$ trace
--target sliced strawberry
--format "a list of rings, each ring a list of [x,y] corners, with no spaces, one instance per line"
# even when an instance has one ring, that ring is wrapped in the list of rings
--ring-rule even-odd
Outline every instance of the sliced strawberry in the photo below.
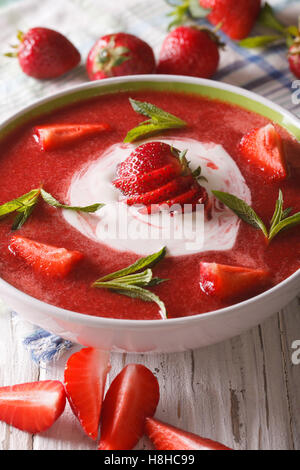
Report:
[[[39,126],[34,129],[34,137],[39,143],[43,151],[50,151],[65,146],[89,136],[96,135],[99,133],[110,129],[110,126],[106,123],[101,123],[97,124],[60,124]]]
[[[70,251],[64,248],[59,248],[49,245],[43,244],[21,236],[13,236],[9,246],[11,253],[24,259],[26,263],[33,267],[35,271],[40,272],[48,276],[62,278],[66,277],[78,262],[83,258],[83,254],[77,251]]]
[[[28,383],[5,387],[0,388],[0,420],[21,430],[34,434],[44,431],[51,427],[64,411],[66,400],[64,387],[61,382],[55,381],[42,381],[40,382]]]
[[[257,269],[253,269],[236,266],[223,265],[215,263],[200,262],[200,285],[202,290],[208,295],[216,296],[222,299],[232,299],[245,296],[245,295],[258,292],[270,282],[270,275],[268,271]]]
[[[255,165],[257,167],[269,178],[273,180],[284,180],[287,176],[287,165],[284,153],[283,145],[281,137],[272,124],[265,125],[265,127],[253,130],[242,138],[239,148],[241,152],[251,165]]]
[[[128,450],[132,449],[143,435],[146,417],[154,415],[159,399],[159,386],[157,380],[150,370],[141,365],[131,364],[124,368],[120,374],[113,381],[108,391],[103,404],[102,413],[101,438],[99,445],[99,450]]]
[[[162,186],[181,174],[182,168],[179,162],[174,159],[174,163],[171,163],[160,168],[152,171],[152,172],[140,175],[135,175],[128,177],[124,178],[116,178],[112,183],[126,195],[141,194],[146,193],[153,190],[158,187]]]
[[[177,160],[176,156],[172,152],[172,148],[167,144],[158,141],[148,142],[137,147],[126,160],[118,165],[117,170],[117,178],[126,178],[135,175],[140,175],[151,172]]]
[[[145,432],[154,445],[156,450],[213,450],[217,451],[226,450],[231,450],[223,445],[213,441],[185,431],[152,418],[147,418],[146,421]]]
[[[148,205],[160,203],[168,200],[182,193],[195,182],[194,178],[191,174],[187,176],[181,176],[171,181],[165,185],[147,193],[139,195],[135,195],[130,197],[126,199],[127,205],[132,205],[139,204]]]
[[[93,439],[97,441],[104,391],[107,375],[110,369],[109,359],[110,355],[106,352],[91,348],[85,348],[71,356],[67,362],[64,375],[64,379],[67,396],[73,411],[77,417],[86,434]]]

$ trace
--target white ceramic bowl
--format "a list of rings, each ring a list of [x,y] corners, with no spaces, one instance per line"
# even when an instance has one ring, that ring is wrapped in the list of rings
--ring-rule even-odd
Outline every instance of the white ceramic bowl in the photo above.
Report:
[[[74,342],[107,350],[133,352],[171,352],[197,348],[216,343],[234,336],[260,323],[268,317],[281,309],[298,294],[300,287],[300,269],[295,274],[267,292],[231,307],[208,313],[184,318],[165,320],[145,321],[121,320],[89,316],[65,310],[42,302],[22,292],[0,278],[0,295],[9,307],[31,322]],[[68,104],[110,92],[117,92],[121,90],[151,89],[170,90],[196,93],[234,103],[263,115],[285,127],[300,140],[300,121],[282,108],[255,94],[226,84],[207,80],[175,76],[157,76],[136,76],[110,79],[97,82],[87,83],[39,101],[18,113],[0,126],[0,140],[8,132],[29,119]]]

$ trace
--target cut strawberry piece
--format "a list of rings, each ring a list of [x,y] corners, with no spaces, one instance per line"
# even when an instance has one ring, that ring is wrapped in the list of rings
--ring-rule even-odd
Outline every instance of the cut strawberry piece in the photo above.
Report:
[[[147,193],[139,195],[135,195],[126,199],[127,204],[130,205],[140,204],[147,205],[156,204],[165,201],[182,193],[190,186],[195,182],[194,178],[191,174],[187,176],[182,176],[175,179],[165,185]]]
[[[124,368],[120,374],[113,381],[108,391],[103,404],[102,413],[101,438],[99,445],[99,450],[128,450],[132,449],[143,435],[146,417],[150,417],[154,415],[159,399],[159,386],[157,380],[150,370],[141,365],[131,364]]]
[[[70,357],[66,365],[64,379],[67,396],[73,411],[77,417],[86,434],[93,439],[97,441],[104,391],[107,375],[110,369],[109,359],[110,353],[91,348],[85,348]]]
[[[62,124],[38,126],[34,131],[34,136],[41,146],[43,151],[50,151],[70,144],[83,138],[97,134],[110,129],[110,126],[106,123],[101,123],[97,124]]]
[[[253,130],[242,138],[239,148],[241,152],[251,165],[255,165],[257,167],[269,178],[273,180],[284,180],[287,176],[287,166],[281,137],[272,124],[267,124],[265,127]]]
[[[35,271],[40,272],[48,276],[62,278],[66,277],[77,263],[83,258],[83,254],[77,251],[70,251],[64,248],[58,248],[53,246],[40,243],[21,236],[13,236],[9,248],[11,253],[24,259],[26,263],[33,267]]]
[[[200,285],[202,290],[208,295],[216,296],[222,299],[232,299],[245,296],[252,293],[256,293],[264,287],[270,282],[270,275],[268,271],[257,269],[253,269],[212,263],[200,262]]]
[[[153,190],[158,187],[162,186],[181,174],[182,168],[179,162],[174,158],[175,162],[171,164],[171,163],[149,173],[143,174],[139,176],[138,175],[134,175],[130,177],[122,178],[118,178],[113,180],[113,184],[119,189],[126,195],[141,194],[146,193]]]
[[[148,173],[158,169],[178,159],[174,155],[170,146],[162,142],[157,141],[153,141],[141,145],[134,150],[126,160],[119,164],[117,168],[117,178],[127,178],[136,175],[140,175]]]
[[[21,430],[34,434],[44,431],[51,427],[64,411],[66,402],[65,391],[61,382],[55,381],[42,381],[40,382],[28,383],[5,387],[0,388],[0,420]]]
[[[146,421],[145,432],[154,445],[156,450],[216,450],[214,451],[232,450],[219,443],[213,441],[199,436],[195,434],[187,432],[152,418],[147,418]]]

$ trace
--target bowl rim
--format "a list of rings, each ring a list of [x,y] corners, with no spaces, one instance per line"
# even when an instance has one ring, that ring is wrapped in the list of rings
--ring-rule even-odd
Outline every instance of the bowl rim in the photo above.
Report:
[[[121,319],[106,317],[100,317],[68,310],[45,302],[27,294],[0,278],[0,290],[5,289],[11,295],[28,304],[32,304],[49,315],[58,318],[87,326],[108,327],[115,329],[150,329],[176,327],[181,324],[201,322],[209,318],[223,317],[243,309],[247,308],[260,301],[268,301],[274,294],[287,286],[294,281],[300,279],[300,268],[297,271],[277,285],[258,295],[239,303],[220,309],[205,313],[164,320],[143,320]],[[283,123],[287,120],[300,131],[300,120],[291,113],[268,99],[248,90],[222,82],[212,80],[176,75],[131,75],[133,76],[118,77],[88,82],[74,86],[35,101],[30,105],[24,107],[0,124],[0,131],[6,128],[20,117],[35,109],[56,99],[82,91],[106,86],[138,82],[151,84],[152,83],[181,83],[189,85],[201,85],[209,88],[227,91],[235,95],[247,98],[254,102],[280,114],[283,118]]]

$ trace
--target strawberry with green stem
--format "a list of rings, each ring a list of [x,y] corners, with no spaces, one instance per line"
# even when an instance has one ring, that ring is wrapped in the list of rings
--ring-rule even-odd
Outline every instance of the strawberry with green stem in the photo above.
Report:
[[[18,58],[19,63],[24,73],[37,79],[51,79],[59,77],[63,75],[77,66],[81,59],[80,53],[68,39],[60,33],[51,29],[38,27],[30,29],[26,34],[20,31],[18,33],[19,44],[15,46],[11,46],[16,50],[12,52],[5,54],[7,57]]]
[[[91,80],[103,79],[110,77],[137,74],[150,74],[154,73],[156,64],[154,54],[152,48],[144,41],[134,35],[123,33],[111,34],[101,37],[94,45],[89,53],[86,66],[88,75]]]

